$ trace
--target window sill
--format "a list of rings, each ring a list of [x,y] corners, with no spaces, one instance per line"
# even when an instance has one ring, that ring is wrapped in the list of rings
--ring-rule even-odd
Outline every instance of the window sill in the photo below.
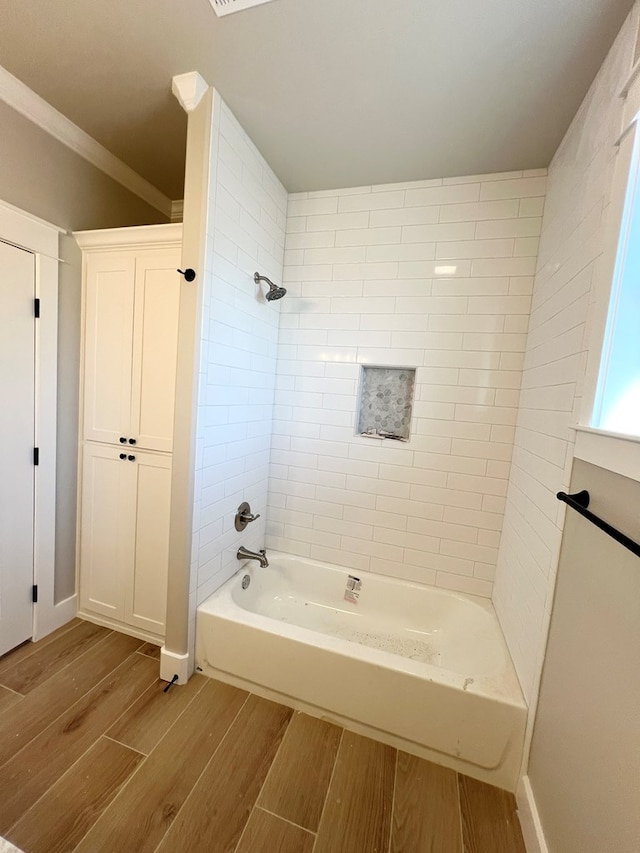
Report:
[[[640,437],[628,436],[576,424],[576,441],[574,451],[575,457],[610,471],[640,482]]]

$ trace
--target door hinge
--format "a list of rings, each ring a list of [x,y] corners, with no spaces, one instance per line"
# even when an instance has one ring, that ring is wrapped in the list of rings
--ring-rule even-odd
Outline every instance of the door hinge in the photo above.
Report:
[[[39,464],[39,447],[34,447],[33,452],[33,464],[36,466],[40,465]]]
[[[37,604],[38,600],[38,586],[37,584],[32,586],[32,602]]]
[[[34,317],[36,318],[40,318],[40,299],[35,297],[34,302]]]

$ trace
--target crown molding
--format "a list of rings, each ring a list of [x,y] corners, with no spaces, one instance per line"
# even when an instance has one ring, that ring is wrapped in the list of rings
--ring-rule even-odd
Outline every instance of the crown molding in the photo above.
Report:
[[[194,110],[199,104],[202,97],[209,87],[207,83],[201,75],[195,71],[194,71],[172,77],[172,91],[184,110],[188,113]]]
[[[82,231],[72,232],[79,246],[85,251],[111,249],[142,248],[178,246],[182,246],[182,223],[171,223],[165,224]]]
[[[181,223],[183,220],[184,202],[183,198],[179,200],[173,200],[171,204],[171,214],[170,221],[173,223]]]
[[[46,101],[0,65],[0,99],[36,125],[134,194],[142,199],[169,218],[171,214],[171,200]]]

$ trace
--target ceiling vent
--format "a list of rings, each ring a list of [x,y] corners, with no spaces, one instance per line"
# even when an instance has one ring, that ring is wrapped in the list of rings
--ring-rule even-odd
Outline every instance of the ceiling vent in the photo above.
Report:
[[[270,0],[209,0],[217,15],[221,17],[230,14],[251,8],[272,1]]]

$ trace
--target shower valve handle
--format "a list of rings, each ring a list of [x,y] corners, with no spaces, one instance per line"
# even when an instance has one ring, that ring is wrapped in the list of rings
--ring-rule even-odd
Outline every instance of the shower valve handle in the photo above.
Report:
[[[238,508],[235,518],[235,529],[238,531],[242,531],[246,528],[248,524],[256,520],[260,517],[260,514],[252,514],[249,502],[243,502]]]

